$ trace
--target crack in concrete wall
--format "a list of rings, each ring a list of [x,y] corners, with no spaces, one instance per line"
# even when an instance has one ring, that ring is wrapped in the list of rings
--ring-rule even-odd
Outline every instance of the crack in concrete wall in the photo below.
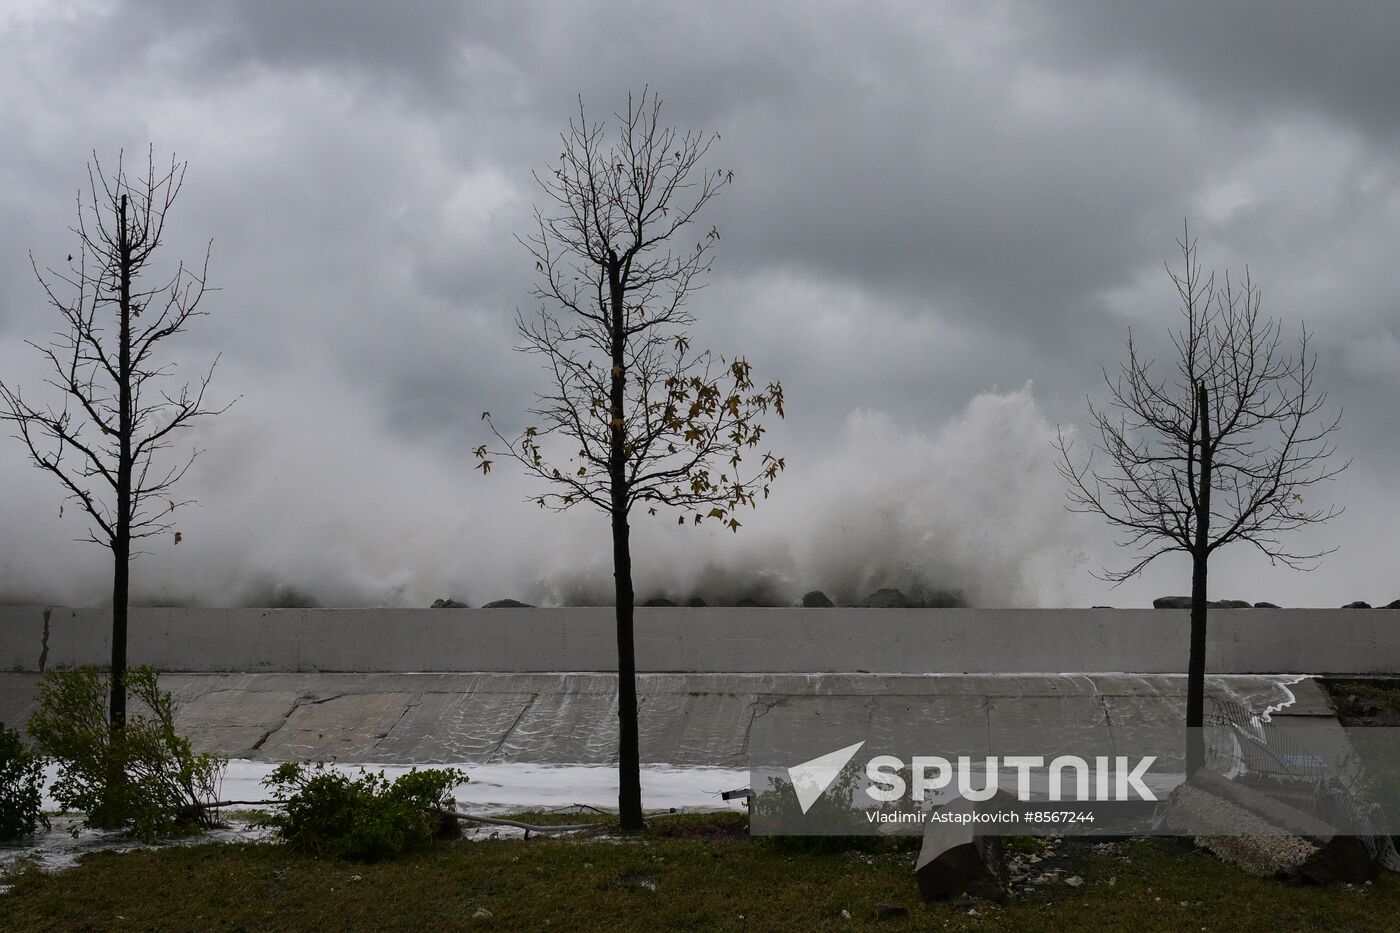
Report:
[[[265,731],[262,735],[250,748],[254,751],[260,750],[263,746],[273,735],[279,731],[289,722],[291,717],[300,704],[302,697],[297,697],[291,704],[283,715],[280,722]]]
[[[413,709],[421,705],[423,698],[423,694],[417,694],[410,699],[405,705],[397,720],[392,724],[382,733],[378,734],[378,739],[382,740],[386,738],[400,725]]]
[[[498,760],[502,749],[510,739],[535,703],[538,698],[538,694],[532,694],[529,700],[523,705],[515,718],[502,734],[499,740],[487,755],[485,759],[489,762]]]

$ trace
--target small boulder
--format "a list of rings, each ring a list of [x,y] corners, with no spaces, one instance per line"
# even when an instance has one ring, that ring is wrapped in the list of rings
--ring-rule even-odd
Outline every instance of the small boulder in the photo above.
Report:
[[[1370,609],[1373,607],[1370,604],[1364,601],[1354,601],[1343,606],[1340,608],[1347,609]]]
[[[801,606],[805,608],[833,608],[834,604],[828,596],[818,589],[804,594],[801,598]]]
[[[867,596],[858,604],[862,608],[915,608],[920,606],[896,588],[883,588]]]
[[[502,599],[489,602],[484,604],[482,608],[533,608],[532,604],[528,604],[512,599]]]
[[[663,597],[657,597],[645,601],[642,605],[645,607],[675,607],[675,603],[668,599]]]
[[[1192,596],[1168,596],[1154,599],[1153,607],[1157,609],[1192,609]],[[1224,609],[1234,609],[1253,608],[1252,604],[1246,601],[1226,599],[1227,600],[1207,600],[1207,608]]]
[[[442,608],[455,609],[470,608],[467,604],[450,598],[436,599],[429,607],[435,609]]]
[[[697,596],[696,597],[692,597],[685,603],[686,607],[695,608],[705,608],[707,605],[704,599]]]

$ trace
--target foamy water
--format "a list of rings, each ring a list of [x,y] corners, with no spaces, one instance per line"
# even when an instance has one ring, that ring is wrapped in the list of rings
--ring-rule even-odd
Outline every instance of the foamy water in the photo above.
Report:
[[[466,771],[470,780],[452,791],[460,811],[486,816],[529,810],[581,808],[615,809],[618,791],[616,766],[563,766],[499,763],[455,765]],[[24,858],[46,871],[74,867],[85,853],[100,851],[128,851],[159,846],[256,841],[273,838],[272,830],[233,817],[226,820],[229,825],[198,836],[149,844],[133,840],[122,833],[83,828],[80,815],[51,815],[51,829],[21,843],[0,844],[0,878]],[[742,803],[723,801],[722,792],[748,786],[749,772],[718,768],[677,768],[666,766],[643,766],[641,778],[644,806],[649,810],[742,810]],[[259,801],[270,796],[261,783],[278,765],[274,763],[238,759],[229,763],[220,790],[220,800]],[[410,765],[338,764],[329,766],[353,775],[361,768],[383,772],[391,780],[411,770]],[[487,825],[468,830],[468,839],[520,836],[522,830]],[[50,812],[57,806],[46,793],[43,806]],[[50,783],[56,774],[52,767],[45,772]],[[589,820],[586,809],[579,822]]]

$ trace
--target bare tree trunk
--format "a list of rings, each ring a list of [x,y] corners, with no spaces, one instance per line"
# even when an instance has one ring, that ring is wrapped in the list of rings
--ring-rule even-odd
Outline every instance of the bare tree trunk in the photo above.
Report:
[[[625,830],[641,830],[644,826],[641,798],[635,653],[634,648],[634,595],[631,577],[629,530],[626,514],[615,512],[613,518],[618,664],[619,774],[619,805],[621,828]]]
[[[119,730],[125,725],[126,705],[125,674],[127,663],[127,642],[129,586],[129,545],[124,541],[113,546],[114,571],[113,590],[113,619],[111,661],[111,680],[109,717],[111,728]]]
[[[131,379],[131,329],[132,307],[131,293],[132,247],[129,228],[127,194],[120,197],[118,225],[119,303],[119,402],[117,490],[115,535],[112,545],[114,564],[110,718],[111,729],[118,731],[124,727],[126,711],[125,677],[127,662],[127,642],[130,562],[133,410]]]
[[[1193,555],[1193,566],[1189,661],[1187,679],[1187,707],[1186,722],[1189,733],[1187,764],[1188,777],[1205,764],[1204,743],[1202,734],[1204,699],[1204,679],[1206,662],[1207,604],[1207,559],[1200,555]]]
[[[1200,429],[1196,533],[1192,552],[1193,564],[1190,643],[1187,684],[1187,727],[1189,731],[1186,771],[1188,777],[1205,764],[1204,738],[1202,733],[1204,705],[1204,682],[1206,662],[1208,597],[1208,572],[1212,471],[1213,463],[1208,391],[1203,383],[1198,383],[1196,394]]]
[[[612,368],[610,388],[612,419],[610,437],[610,469],[618,663],[619,770],[619,817],[622,830],[639,830],[644,828],[640,786],[640,770],[634,639],[634,593],[632,579],[628,514],[627,462],[623,418],[626,378],[624,300],[621,265],[614,253],[608,267],[611,295]]]

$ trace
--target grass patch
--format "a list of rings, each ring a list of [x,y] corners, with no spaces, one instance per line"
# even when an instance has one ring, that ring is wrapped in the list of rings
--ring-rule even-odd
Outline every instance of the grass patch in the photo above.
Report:
[[[1040,856],[1046,853],[1047,847],[1047,838],[1038,836],[1008,836],[1003,839],[1004,850],[1010,855],[1033,855]]]
[[[1326,684],[1333,695],[1354,695],[1393,704],[1400,705],[1400,680],[1386,678],[1362,680],[1327,680]]]
[[[1388,678],[1358,679],[1337,679],[1325,678],[1321,681],[1345,725],[1374,725],[1391,726],[1400,725],[1400,679]]]
[[[1400,910],[1400,877],[1388,874],[1373,886],[1352,889],[1299,887],[1248,876],[1175,840],[1143,840],[1101,847],[1078,842],[1075,869],[1086,881],[1080,888],[1056,882],[1019,893],[1004,906],[920,905],[909,852],[785,852],[742,835],[742,816],[723,814],[662,819],[645,835],[620,839],[604,837],[441,843],[401,860],[366,865],[316,859],[270,844],[206,845],[86,856],[77,868],[54,875],[22,870],[0,898],[0,929],[15,931],[101,929],[331,931],[455,929],[740,930],[906,929],[1044,931],[1087,928],[1142,930],[1371,930],[1388,928]],[[905,906],[908,916],[876,919],[877,904]]]

